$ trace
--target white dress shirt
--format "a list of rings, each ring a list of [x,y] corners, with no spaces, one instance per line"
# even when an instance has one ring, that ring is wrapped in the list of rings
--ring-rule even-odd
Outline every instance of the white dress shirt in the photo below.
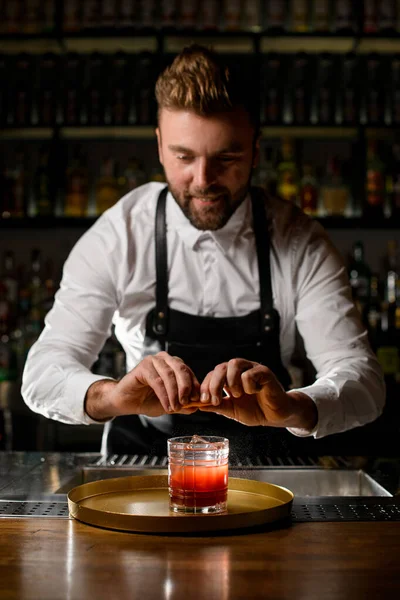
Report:
[[[127,369],[131,370],[142,358],[146,315],[155,305],[155,267],[154,226],[157,197],[164,184],[149,183],[132,191],[101,216],[76,244],[65,263],[62,281],[53,306],[45,320],[45,328],[29,353],[23,376],[22,394],[29,408],[47,417],[71,424],[95,423],[84,411],[84,398],[89,385],[105,377],[90,372],[114,324],[116,335],[126,354]],[[301,389],[314,400],[318,409],[318,425],[311,434],[317,438],[368,423],[380,415],[385,401],[385,389],[380,367],[368,344],[366,335],[352,302],[345,267],[322,227],[290,203],[271,198],[268,209],[272,221],[271,242],[271,273],[274,305],[280,315],[280,342],[283,365],[289,366],[294,348],[296,326],[304,341],[305,351],[317,370],[316,382]],[[172,196],[168,192],[166,212],[169,279],[169,306],[173,309],[196,315],[221,317],[242,316],[260,307],[259,277],[249,195],[225,226],[218,231],[208,232],[196,230],[185,217]],[[295,435],[308,435],[305,431],[291,429]]]

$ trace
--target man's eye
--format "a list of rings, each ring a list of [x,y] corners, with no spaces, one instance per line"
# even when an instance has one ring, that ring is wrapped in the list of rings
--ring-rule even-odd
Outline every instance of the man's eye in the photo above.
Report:
[[[220,162],[227,163],[233,162],[235,159],[235,157],[229,156],[223,156],[219,157]]]
[[[192,157],[187,155],[179,155],[177,156],[178,160],[179,160],[183,162],[190,162],[192,159]]]

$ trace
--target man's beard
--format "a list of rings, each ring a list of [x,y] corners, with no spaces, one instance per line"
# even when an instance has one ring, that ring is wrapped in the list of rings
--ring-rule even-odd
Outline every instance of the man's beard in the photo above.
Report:
[[[177,190],[167,179],[168,187],[174,198],[184,214],[193,226],[200,230],[207,230],[212,231],[220,229],[225,225],[246,197],[250,186],[250,179],[233,195],[225,188],[215,186],[211,186],[206,189],[198,189],[191,193],[187,190],[182,192]],[[193,197],[211,201],[215,198],[215,204],[208,204],[198,210],[192,201]]]

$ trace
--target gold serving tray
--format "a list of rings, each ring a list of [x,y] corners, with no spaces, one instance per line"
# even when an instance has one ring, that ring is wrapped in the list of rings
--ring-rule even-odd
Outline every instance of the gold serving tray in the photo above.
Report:
[[[148,475],[146,476],[129,476],[92,482],[75,487],[68,494],[68,505],[71,516],[85,523],[105,528],[145,533],[177,533],[206,532],[238,529],[264,525],[290,516],[294,496],[292,492],[282,487],[268,483],[238,478],[229,478],[228,495],[228,510],[225,514],[207,515],[178,514],[169,511],[168,477],[164,475]]]

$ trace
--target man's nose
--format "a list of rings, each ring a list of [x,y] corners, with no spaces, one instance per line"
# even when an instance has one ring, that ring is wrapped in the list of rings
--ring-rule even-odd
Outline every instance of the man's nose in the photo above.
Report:
[[[210,160],[199,160],[195,166],[194,177],[193,176],[195,186],[199,188],[203,189],[207,187],[211,184],[215,182],[216,176],[216,172],[215,167]]]

